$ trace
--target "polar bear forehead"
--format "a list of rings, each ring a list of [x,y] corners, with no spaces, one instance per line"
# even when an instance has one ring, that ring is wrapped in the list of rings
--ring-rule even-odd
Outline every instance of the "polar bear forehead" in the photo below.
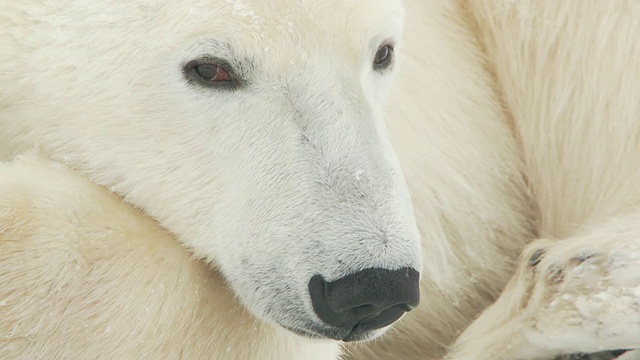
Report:
[[[227,44],[234,57],[247,59],[259,57],[264,67],[275,66],[271,71],[282,71],[281,67],[301,56],[317,57],[353,69],[362,64],[364,58],[370,59],[376,48],[386,41],[397,44],[401,37],[404,11],[400,0],[187,0],[183,1],[161,0],[146,0],[114,2],[105,0],[86,1],[74,0],[60,0],[56,2],[44,2],[37,0],[22,0],[11,5],[10,12],[24,12],[22,18],[33,24],[17,27],[14,39],[22,44],[3,44],[6,53],[19,52],[11,46],[28,46],[37,51],[45,46],[55,48],[61,44],[70,52],[77,52],[77,57],[59,61],[68,61],[70,68],[83,59],[100,58],[111,64],[123,57],[121,43],[135,44],[126,55],[128,64],[144,60],[157,59],[170,53],[183,55],[185,61],[189,56],[206,55],[218,55],[219,48],[211,49],[206,47],[212,43]],[[0,22],[7,22],[11,27],[13,19],[0,15]],[[184,53],[185,48],[191,49],[191,53]],[[198,42],[205,45],[198,48]]]
[[[271,56],[275,58],[279,54],[303,51],[311,56],[315,53],[334,54],[344,59],[349,58],[357,62],[363,53],[368,53],[386,41],[397,43],[401,36],[404,12],[400,1],[368,0],[223,0],[209,1],[180,2],[180,9],[171,10],[172,14],[183,13],[167,23],[173,23],[190,39],[198,38],[209,39],[230,44],[238,55],[250,56],[257,49],[272,50]],[[279,59],[273,63],[287,63]],[[172,3],[164,6],[175,7]]]
[[[347,37],[383,27],[387,25],[396,26],[401,23],[404,13],[400,0],[240,0],[201,0],[179,2],[177,12],[186,11],[195,18],[206,20],[202,25],[206,28],[207,24],[219,19],[224,23],[234,22],[236,26],[240,22],[247,26],[242,30],[252,30],[261,38],[287,33],[292,34],[300,31],[313,33],[319,30],[326,35],[328,30],[333,30],[343,37]],[[164,2],[163,6],[176,7],[173,2]]]

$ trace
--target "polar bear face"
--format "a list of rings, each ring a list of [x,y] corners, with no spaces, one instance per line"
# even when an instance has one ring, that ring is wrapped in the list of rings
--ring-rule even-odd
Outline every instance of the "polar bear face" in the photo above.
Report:
[[[401,272],[415,284],[421,264],[418,234],[404,181],[386,134],[382,110],[396,66],[394,47],[400,42],[403,12],[398,0],[248,0],[88,2],[70,0],[46,3],[29,0],[12,4],[0,17],[0,82],[16,86],[0,88],[0,153],[6,155],[34,145],[145,211],[173,233],[198,256],[205,259],[222,272],[243,304],[256,316],[306,336],[347,340],[369,339],[381,334],[388,325],[417,303],[417,299],[395,301],[408,306],[381,320],[375,312],[359,318],[340,319],[345,309],[375,308],[375,300],[343,299],[356,292],[393,293],[403,282],[387,272]],[[371,279],[382,279],[390,288],[372,290]],[[369,285],[356,290],[364,270]]]

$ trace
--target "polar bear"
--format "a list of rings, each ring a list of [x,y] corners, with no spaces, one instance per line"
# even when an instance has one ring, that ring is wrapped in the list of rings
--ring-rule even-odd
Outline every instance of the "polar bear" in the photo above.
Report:
[[[396,69],[395,50],[402,35],[403,9],[399,1],[371,0],[317,2],[312,0],[264,1],[170,1],[86,2],[74,0],[55,2],[30,1],[2,3],[0,24],[0,84],[0,110],[0,157],[7,160],[33,147],[117,195],[158,222],[194,254],[220,272],[242,305],[257,319],[309,338],[350,342],[376,338],[419,303],[419,279],[422,266],[419,235],[406,184],[387,135],[382,110]],[[41,67],[37,76],[21,69]]]
[[[396,65],[378,73],[374,67],[386,52],[383,43],[401,45],[390,33],[377,36],[384,41],[353,40],[385,22],[401,21],[396,2],[370,1],[253,1],[163,3],[159,1],[132,2],[99,9],[102,0],[79,8],[67,0],[56,10],[31,1],[3,6],[0,31],[0,84],[0,113],[0,154],[6,159],[36,144],[44,153],[145,211],[195,253],[220,270],[239,300],[260,324],[278,324],[297,332],[318,337],[287,325],[305,315],[319,322],[308,288],[284,286],[275,292],[301,295],[302,309],[286,309],[287,320],[263,309],[271,297],[252,296],[237,277],[276,277],[263,269],[213,254],[213,246],[234,249],[230,244],[211,241],[243,234],[240,242],[267,263],[278,252],[301,258],[295,265],[280,257],[272,263],[295,271],[280,278],[286,280],[308,269],[293,282],[309,284],[313,265],[339,271],[318,273],[328,285],[363,268],[401,269],[421,267],[414,235],[389,242],[394,252],[377,254],[366,245],[338,238],[342,224],[357,232],[373,224],[353,221],[367,215],[350,206],[377,202],[381,218],[412,233],[410,207],[378,114]],[[559,354],[637,348],[637,298],[635,214],[638,94],[632,91],[640,75],[635,63],[639,49],[632,35],[638,32],[637,9],[632,2],[445,1],[409,1],[407,41],[401,47],[387,48],[404,66],[390,104],[390,132],[410,190],[422,240],[421,303],[379,341],[349,346],[347,358],[442,358],[460,359],[543,358]],[[326,190],[335,189],[350,200],[337,206],[319,190],[296,200],[313,172],[297,172],[306,160],[291,153],[290,139],[282,133],[301,134],[299,141],[319,146]],[[282,234],[299,230],[304,219],[321,228],[322,241],[283,239],[276,249],[260,247]],[[209,40],[186,50],[181,46],[196,38],[205,40],[210,31],[228,35],[225,45]],[[227,84],[211,92],[189,91],[201,83],[194,74]],[[340,120],[365,113],[378,120],[375,127]],[[285,116],[303,122],[296,131],[272,119]],[[359,161],[384,162],[378,179]],[[194,59],[195,53],[209,45],[216,56]],[[181,54],[182,74],[170,71],[175,54]],[[322,250],[310,256],[300,249],[310,241]],[[248,233],[268,235],[269,239],[246,244]],[[238,204],[224,197],[230,189],[242,195]],[[327,356],[335,356],[335,343],[325,342]],[[245,61],[224,62],[238,50]],[[218,209],[228,210],[222,218],[207,218]],[[332,260],[336,248],[349,257]],[[235,21],[233,30],[215,25]],[[270,196],[280,200],[265,211]],[[289,189],[294,173],[301,184]],[[121,46],[137,44],[124,54]],[[213,234],[204,240],[204,227]],[[385,330],[369,332],[369,339]],[[275,166],[271,173],[263,160]]]
[[[356,207],[357,217],[344,212],[371,196],[357,185],[365,182],[373,193],[388,188],[394,195],[369,200],[394,209],[389,215],[379,210],[379,225],[398,223],[401,233],[414,231],[409,207],[392,205],[403,197],[402,175],[394,164],[379,112],[397,65],[371,73],[372,58],[382,43],[394,43],[392,55],[402,53],[400,30],[402,13],[395,1],[298,2],[294,5],[258,0],[229,2],[216,1],[175,4],[155,1],[134,2],[101,8],[100,2],[79,5],[71,1],[47,8],[39,2],[5,5],[2,12],[0,81],[14,85],[0,89],[0,153],[6,160],[36,144],[43,152],[142,210],[179,238],[194,254],[219,269],[250,314],[264,322],[292,328],[279,318],[263,312],[269,297],[247,295],[241,283],[243,269],[268,278],[271,274],[254,263],[269,263],[289,269],[272,277],[284,280],[315,263],[329,280],[354,271],[347,268],[376,266],[375,262],[398,262],[396,268],[419,267],[420,253],[415,244],[415,233],[388,243],[389,255],[360,243],[351,250],[339,227],[355,236],[371,224],[360,224],[369,216]],[[531,217],[517,146],[498,101],[488,89],[492,84],[474,40],[460,20],[454,3],[410,1],[407,56],[396,60],[405,68],[391,104],[389,126],[411,187],[422,234],[422,255],[429,258],[422,268],[421,306],[411,312],[384,341],[350,348],[347,356],[379,358],[437,358],[465,326],[497,296],[511,274],[521,248],[531,236]],[[282,135],[300,129],[267,119],[292,117],[309,122],[313,138],[304,132],[299,140],[322,144],[323,164],[329,171],[319,179],[351,182],[336,185],[336,196],[346,196],[347,202],[327,207],[327,220],[317,206],[331,203],[322,190],[312,190],[312,196],[296,198],[297,184],[289,184],[294,174],[302,186],[314,175],[298,169],[306,163],[287,145],[296,140]],[[263,249],[264,240],[246,244],[258,260],[236,266],[209,253],[213,239],[256,233],[277,237],[305,225],[311,231],[327,232],[328,240],[305,239],[322,248],[310,258],[286,235],[280,248]],[[219,32],[237,43],[250,65],[253,83],[239,89],[240,83],[202,86],[197,77],[208,71],[227,79],[227,69],[191,62],[207,51],[230,57],[206,36]],[[377,125],[358,120],[313,122],[304,115],[353,116],[371,111]],[[18,70],[43,64],[48,68],[37,78]],[[438,29],[456,32],[465,48],[439,35]],[[380,161],[392,164],[387,171],[374,171],[366,164]],[[251,114],[252,105],[238,96],[264,96]],[[244,35],[217,24],[236,20]],[[272,292],[296,295],[294,287],[282,284]],[[298,309],[284,309],[288,320],[300,320]],[[382,31],[371,44],[362,31]],[[339,275],[327,275],[333,264],[346,269]],[[247,119],[227,118],[227,112],[252,115]],[[208,218],[219,209],[227,210],[222,218]],[[235,242],[214,245],[234,250]],[[294,259],[271,259],[283,252]],[[326,38],[328,44],[319,47],[315,38]],[[240,131],[244,120],[255,127]],[[315,313],[307,297],[306,313]],[[439,56],[431,56],[430,47],[438,48]],[[208,107],[211,102],[233,108]],[[273,14],[269,7],[288,10]],[[285,351],[272,356],[286,359]],[[459,76],[464,69],[473,77]],[[326,353],[336,352],[332,343]],[[327,77],[328,67],[336,73]]]

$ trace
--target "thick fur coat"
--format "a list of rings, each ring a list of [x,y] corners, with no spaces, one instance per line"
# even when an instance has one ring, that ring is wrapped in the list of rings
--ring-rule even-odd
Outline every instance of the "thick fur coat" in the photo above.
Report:
[[[403,172],[398,169],[384,129],[379,102],[385,102],[391,78],[367,72],[361,64],[379,44],[369,38],[400,38],[391,1],[347,1],[324,22],[316,18],[328,8],[298,14],[294,5],[285,16],[262,22],[274,8],[246,2],[224,2],[243,30],[234,40],[267,30],[277,42],[256,38],[238,49],[245,59],[273,59],[264,67],[249,68],[247,74],[283,74],[278,83],[259,82],[250,104],[219,95],[195,95],[185,86],[162,91],[179,80],[177,73],[156,84],[121,67],[149,60],[152,69],[163,69],[163,58],[134,49],[123,55],[121,47],[140,42],[140,34],[168,29],[177,12],[161,6],[157,17],[129,19],[125,38],[106,12],[81,20],[87,27],[79,42],[90,45],[97,33],[90,24],[103,23],[111,39],[103,57],[68,57],[74,48],[57,48],[75,12],[53,15],[36,7],[16,13],[14,5],[1,4],[0,31],[0,153],[6,161],[27,150],[27,154],[0,167],[0,314],[9,321],[0,322],[0,355],[31,357],[42,355],[124,357],[134,353],[144,357],[212,358],[335,359],[341,351],[337,342],[300,337],[277,325],[311,316],[300,281],[324,264],[329,278],[366,266],[421,267],[421,304],[378,340],[341,347],[346,359],[530,359],[640,347],[640,237],[638,205],[640,194],[640,90],[640,40],[640,8],[635,1],[407,1],[404,41],[397,40],[397,74],[386,113],[388,132]],[[327,187],[349,199],[340,218],[352,220],[322,228],[321,257],[309,257],[302,242],[278,244],[267,240],[255,246],[254,233],[310,235],[302,224],[333,218],[336,207],[316,207],[298,199],[332,201],[340,198],[321,195]],[[304,120],[302,138],[321,148],[320,169],[303,166],[308,158],[295,156],[294,128],[274,120],[289,117]],[[387,253],[372,242],[355,246],[357,237],[342,237],[350,226],[369,234],[380,226],[399,231]],[[255,254],[252,261],[269,267],[244,267],[241,257],[222,255],[234,242],[213,243],[208,236],[245,239],[237,253]],[[218,121],[230,114],[227,135],[206,142],[211,133],[195,120],[203,114]],[[264,287],[276,283],[272,290],[299,300],[296,309],[264,310],[283,301]],[[153,119],[153,126],[139,122],[125,134],[108,119]],[[185,23],[217,22],[194,3]],[[65,84],[81,84],[83,69],[104,84],[64,89]],[[176,103],[190,104],[178,112],[191,120],[175,125],[168,122]],[[119,140],[140,157],[127,157],[109,147]],[[288,276],[260,282],[276,264]],[[151,49],[162,55],[181,48],[157,44]],[[326,181],[321,189],[304,182],[320,174]],[[182,23],[178,29],[185,39],[213,30],[185,31]],[[411,195],[416,222],[410,219],[404,181]],[[261,114],[259,123],[237,117],[246,113]],[[241,158],[218,149],[221,145],[241,152]],[[416,246],[415,223],[421,238],[421,257]],[[305,209],[312,217],[297,218],[295,209]],[[200,99],[223,105],[208,110]],[[154,6],[160,2],[150,1],[137,3],[136,7]],[[45,50],[34,36],[50,40]],[[185,60],[203,49],[187,50]],[[348,14],[367,14],[348,22]],[[168,21],[162,28],[148,19]],[[210,210],[230,211],[221,218]],[[222,178],[218,168],[229,169]]]

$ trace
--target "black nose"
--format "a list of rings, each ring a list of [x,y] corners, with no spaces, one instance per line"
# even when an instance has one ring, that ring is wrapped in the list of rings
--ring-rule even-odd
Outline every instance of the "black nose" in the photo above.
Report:
[[[309,283],[309,290],[314,310],[320,319],[329,325],[350,331],[348,336],[338,340],[351,341],[362,339],[369,331],[387,326],[399,319],[402,315],[418,306],[419,302],[419,273],[410,267],[396,270],[378,269],[366,269],[331,282],[326,282],[320,274],[312,277]]]

